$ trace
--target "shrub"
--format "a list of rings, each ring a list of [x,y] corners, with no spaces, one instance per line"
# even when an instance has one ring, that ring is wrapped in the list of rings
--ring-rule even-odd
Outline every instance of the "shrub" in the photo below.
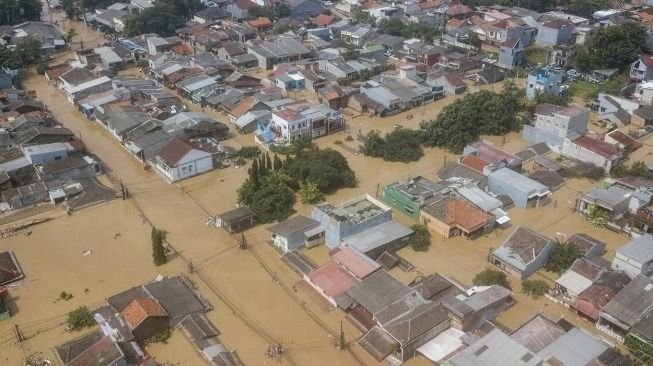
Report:
[[[413,250],[418,251],[424,251],[422,252],[428,251],[431,243],[431,238],[430,233],[425,225],[416,224],[411,226],[411,228],[414,232],[414,233],[409,242],[409,244]]]
[[[164,265],[167,261],[165,253],[165,249],[162,243],[165,241],[166,235],[164,231],[156,229],[157,228],[152,228],[151,236],[152,246],[152,251],[153,261],[156,266]]]
[[[40,63],[36,66],[36,70],[37,74],[42,75],[44,75],[47,70],[49,70],[49,66],[47,63],[43,62],[44,63]]]
[[[499,285],[504,287],[510,289],[510,285],[507,278],[507,275],[502,271],[490,268],[486,268],[486,269],[476,274],[473,280],[473,284],[476,286],[484,286]]]
[[[536,299],[544,295],[550,288],[549,284],[543,280],[524,280],[522,283],[522,292],[530,296],[535,299]]]
[[[554,272],[561,273],[565,271],[570,268],[574,261],[583,256],[580,250],[574,243],[559,243],[552,251],[546,264],[544,268],[548,271]]]
[[[344,140],[349,142],[354,140],[354,138],[350,135],[348,135],[344,138],[346,139]]]
[[[307,204],[313,204],[321,202],[324,200],[324,195],[319,189],[318,185],[310,181],[300,182],[300,186],[298,192],[302,203]]]
[[[68,328],[75,331],[90,327],[94,325],[95,321],[92,315],[89,310],[86,306],[81,306],[76,309],[72,311],[68,314],[67,322]]]

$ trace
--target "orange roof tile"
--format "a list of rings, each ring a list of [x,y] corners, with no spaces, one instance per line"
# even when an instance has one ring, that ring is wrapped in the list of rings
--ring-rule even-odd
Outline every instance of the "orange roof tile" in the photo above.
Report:
[[[467,155],[461,160],[461,164],[462,164],[480,173],[484,173],[483,172],[484,167],[488,165],[488,163],[474,155]]]
[[[320,15],[314,18],[313,21],[314,24],[322,26],[327,26],[332,23],[335,19],[335,16],[330,14],[320,14]]]
[[[249,96],[244,99],[240,102],[232,109],[230,113],[233,117],[238,118],[240,117],[249,111],[252,106],[256,103],[256,99],[252,96]]]
[[[256,19],[247,21],[247,22],[251,27],[258,28],[262,28],[267,27],[272,25],[272,24],[269,18],[265,17],[259,17]]]
[[[132,301],[121,313],[121,314],[131,328],[132,329],[136,328],[142,321],[149,317],[164,317],[168,315],[163,308],[153,299],[149,298],[139,298]]]
[[[447,223],[456,225],[469,232],[474,230],[478,227],[485,224],[491,217],[491,216],[470,202],[457,198],[453,198],[447,202],[446,215],[445,222]]]

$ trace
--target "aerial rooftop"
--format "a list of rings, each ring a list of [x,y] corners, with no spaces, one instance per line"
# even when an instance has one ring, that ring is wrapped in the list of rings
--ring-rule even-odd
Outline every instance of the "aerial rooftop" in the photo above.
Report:
[[[353,224],[357,224],[368,220],[392,209],[369,195],[363,195],[342,203],[336,206],[328,203],[324,203],[316,205],[315,208],[319,209],[337,221],[347,221]]]

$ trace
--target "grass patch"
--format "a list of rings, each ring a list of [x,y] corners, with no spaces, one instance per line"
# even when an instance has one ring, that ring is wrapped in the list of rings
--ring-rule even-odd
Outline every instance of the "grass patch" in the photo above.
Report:
[[[542,64],[547,64],[548,60],[549,52],[550,51],[545,48],[537,46],[532,46],[525,49],[524,54],[524,58],[528,63],[535,64],[541,63]]]
[[[600,90],[600,85],[591,83],[586,81],[575,81],[570,84],[569,90],[568,90],[571,95],[575,97],[580,97],[586,99],[594,99],[597,97]]]

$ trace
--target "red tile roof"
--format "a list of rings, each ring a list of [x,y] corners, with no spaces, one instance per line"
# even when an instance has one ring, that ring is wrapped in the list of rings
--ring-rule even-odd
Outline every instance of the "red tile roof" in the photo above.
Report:
[[[334,15],[330,14],[320,14],[312,20],[313,23],[320,26],[327,26],[334,22],[335,18],[336,19]]]
[[[641,55],[640,58],[641,62],[642,62],[648,67],[652,67],[653,65],[653,57],[652,57],[649,55]]]
[[[363,279],[380,268],[380,265],[362,253],[348,246],[342,246],[334,249],[330,254],[333,261],[351,273],[358,279]]]
[[[452,224],[458,226],[469,232],[474,230],[480,226],[484,225],[492,217],[470,202],[459,198],[453,198],[447,202],[445,223]]]
[[[192,54],[193,51],[192,50],[188,45],[184,44],[178,44],[172,47],[171,46],[171,51],[177,54],[182,55],[188,55]]]
[[[179,138],[176,138],[172,140],[162,148],[158,155],[158,157],[170,166],[176,166],[182,158],[184,158],[187,154],[193,150],[203,150],[194,144],[187,140]]]
[[[608,136],[619,143],[627,147],[637,143],[637,141],[631,137],[622,132],[618,130],[615,130],[611,132],[606,135]]]
[[[284,120],[292,122],[300,119],[304,117],[297,111],[297,110],[289,108],[285,108],[278,111],[276,111],[273,113],[284,119]]]
[[[329,261],[324,265],[315,270],[308,275],[310,282],[328,297],[332,298],[343,293],[353,287],[357,282],[354,278],[349,275],[343,270],[333,261]]]
[[[256,19],[247,21],[248,25],[249,25],[254,28],[263,28],[271,26],[272,24],[269,18],[265,17],[259,17]]]
[[[461,160],[461,164],[462,164],[472,169],[477,172],[482,174],[484,169],[484,167],[488,165],[488,162],[487,162],[476,156],[469,154],[471,155],[467,155]]]
[[[121,313],[121,314],[131,328],[132,329],[136,328],[142,321],[149,317],[164,317],[168,315],[163,308],[153,299],[149,298],[139,298],[132,301]]]
[[[581,136],[572,142],[577,145],[604,157],[609,158],[617,155],[620,151],[617,147],[613,145],[600,140],[596,140],[586,136]]]
[[[450,84],[455,87],[465,86],[466,85],[463,79],[458,75],[454,73],[447,73],[449,74],[445,74],[445,78],[449,84]]]
[[[454,5],[453,5],[448,8],[446,13],[451,16],[460,15],[471,13],[473,12],[473,10],[467,6],[462,4],[456,4]]]
[[[235,4],[239,9],[243,9],[244,10],[249,9],[254,6],[256,5],[256,4],[249,0],[236,0]]]

